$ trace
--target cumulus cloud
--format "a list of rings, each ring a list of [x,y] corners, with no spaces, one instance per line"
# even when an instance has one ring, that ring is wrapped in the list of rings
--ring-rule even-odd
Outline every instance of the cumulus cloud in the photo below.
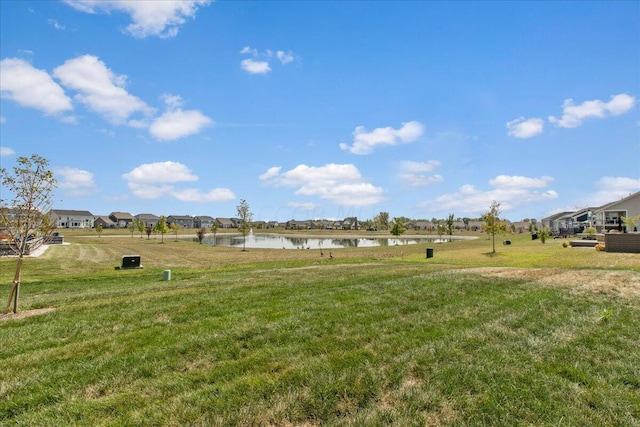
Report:
[[[84,55],[67,61],[62,65],[54,69],[53,75],[66,87],[79,92],[73,97],[114,124],[123,124],[132,114],[139,113],[149,115],[154,112],[145,102],[127,92],[125,88],[126,76],[114,74],[104,63],[96,57],[91,55]]]
[[[177,188],[174,184],[186,182],[193,182],[199,179],[187,166],[178,162],[166,161],[140,165],[129,172],[122,175],[122,178],[128,182],[128,187],[135,196],[146,199],[154,199],[162,197],[172,197],[185,202],[224,202],[234,200],[235,196],[231,190],[224,188],[216,188],[207,192],[191,188]]]
[[[122,175],[125,180],[141,184],[150,184],[170,182],[190,182],[197,181],[198,177],[192,173],[190,169],[185,165],[177,162],[168,161],[140,165],[132,170],[132,171]]]
[[[55,82],[47,72],[36,68],[24,60],[13,58],[7,58],[0,61],[0,92],[2,97],[14,101],[23,106],[41,111],[47,115],[59,115],[73,109],[72,102],[61,87]]]
[[[544,121],[539,118],[535,118],[525,119],[524,117],[520,117],[512,121],[507,122],[506,126],[508,130],[508,135],[518,138],[524,139],[533,137],[543,132],[544,125]]]
[[[640,179],[624,177],[612,177],[609,176],[599,179],[595,184],[596,191],[588,197],[588,206],[599,206],[620,200],[636,192],[640,191]]]
[[[209,5],[213,0],[149,0],[145,1],[133,0],[106,1],[84,0],[64,0],[67,4],[80,11],[93,14],[98,13],[123,12],[130,16],[132,23],[126,27],[125,32],[137,38],[145,38],[151,36],[157,36],[161,38],[171,38],[177,35],[180,27],[190,18],[195,18],[198,8]]]
[[[444,181],[444,178],[439,174],[429,174],[432,172],[440,165],[439,161],[431,160],[427,162],[402,161],[399,168],[400,170],[399,177],[406,185],[413,186],[424,186]]]
[[[0,146],[0,156],[9,156],[15,154],[15,151],[12,149],[8,147],[4,146]]]
[[[366,206],[375,204],[384,200],[383,189],[365,181],[356,167],[351,164],[328,164],[324,166],[317,167],[301,164],[293,169],[283,172],[280,167],[273,167],[259,177],[267,184],[276,187],[288,187],[297,188],[294,194],[300,196],[318,197],[340,206]]]
[[[282,50],[274,51],[268,48],[265,52],[260,52],[256,49],[249,46],[245,46],[240,50],[240,54],[245,55],[249,55],[253,58],[242,59],[241,64],[241,68],[245,71],[251,74],[266,74],[272,71],[270,62],[277,60],[283,65],[293,62],[296,58],[293,52],[291,51],[286,52]]]
[[[67,167],[63,168],[54,169],[54,175],[58,182],[58,188],[65,190],[69,196],[77,197],[86,196],[95,193],[97,189],[94,179],[93,174],[87,171],[75,168]]]
[[[178,139],[190,135],[199,133],[202,129],[213,124],[213,120],[203,114],[197,110],[191,110],[183,111],[180,107],[183,103],[181,97],[174,95],[165,95],[163,98],[169,109],[169,110],[153,121],[149,129],[151,135],[156,138],[165,141]]]
[[[424,134],[424,126],[419,122],[415,121],[411,121],[402,124],[402,128],[396,129],[389,127],[377,128],[370,132],[366,132],[364,126],[357,126],[353,133],[354,140],[351,146],[345,143],[340,143],[340,148],[353,154],[363,155],[370,154],[376,146],[383,145],[393,146],[398,144],[415,142]]]
[[[544,190],[553,181],[553,177],[546,177],[535,178],[520,176],[499,175],[488,182],[492,188],[488,190],[481,190],[472,185],[463,185],[457,192],[443,195],[432,200],[426,201],[420,204],[421,208],[433,211],[454,211],[458,215],[480,215],[486,212],[494,199],[500,203],[502,211],[507,211],[541,201],[558,198],[558,194],[553,190]]]
[[[635,97],[623,93],[611,96],[610,101],[606,102],[599,100],[586,101],[579,105],[575,105],[573,99],[566,99],[562,105],[563,115],[559,118],[552,116],[549,117],[549,121],[558,126],[565,128],[572,128],[580,126],[585,119],[594,118],[602,118],[624,114],[631,110],[635,105],[636,101]]]
[[[268,61],[258,61],[251,59],[245,59],[241,61],[241,66],[243,70],[251,74],[265,74],[271,71]]]

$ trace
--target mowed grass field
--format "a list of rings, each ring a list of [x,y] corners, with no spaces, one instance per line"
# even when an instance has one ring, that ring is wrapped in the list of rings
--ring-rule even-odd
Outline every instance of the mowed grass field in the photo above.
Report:
[[[204,245],[170,235],[153,238],[64,232],[68,245],[50,247],[41,257],[25,259],[20,307],[26,314],[53,309],[39,315],[0,319],[0,425],[378,426],[473,425],[640,425],[640,255],[598,252],[592,249],[563,248],[559,240],[531,241],[528,235],[499,236],[494,255],[485,234],[473,241],[433,244],[434,258],[425,259],[425,245],[333,250],[333,260],[315,250],[242,250]],[[0,302],[6,302],[16,259],[0,258]],[[124,254],[141,254],[144,270],[114,271]],[[172,272],[171,281],[162,281],[166,269]],[[503,238],[511,239],[512,245],[502,246]]]

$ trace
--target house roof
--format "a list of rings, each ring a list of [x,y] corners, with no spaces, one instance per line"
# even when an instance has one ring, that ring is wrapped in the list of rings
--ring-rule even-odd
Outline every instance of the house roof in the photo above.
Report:
[[[640,191],[637,192],[632,194],[628,196],[619,200],[603,205],[596,209],[594,210],[596,211],[600,211],[610,209],[616,205],[627,201],[640,196]]]
[[[187,220],[187,221],[195,219],[191,216],[187,215],[171,215],[167,218],[171,218],[175,220]]]
[[[201,220],[209,221],[213,221],[214,219],[214,218],[210,216],[203,215],[201,216],[197,216],[194,218]]]
[[[150,220],[148,219],[155,220],[159,220],[159,217],[153,214],[145,213],[144,214],[140,214],[136,215],[136,218],[140,220]]]
[[[228,218],[216,218],[217,221],[221,224],[227,224],[231,225],[234,223]]]
[[[117,219],[118,220],[131,220],[134,218],[133,217],[130,213],[124,212],[111,212],[113,213],[109,214],[109,217],[113,217]]]
[[[53,213],[60,216],[89,216],[93,217],[94,216],[91,212],[82,210],[68,210],[56,209],[52,209],[49,214]]]

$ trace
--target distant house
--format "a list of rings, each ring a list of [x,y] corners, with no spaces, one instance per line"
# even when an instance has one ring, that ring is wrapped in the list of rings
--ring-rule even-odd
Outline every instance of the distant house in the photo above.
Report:
[[[264,221],[260,221],[253,221],[251,226],[257,229],[266,229],[267,227],[267,223]]]
[[[221,228],[234,228],[234,224],[231,220],[230,218],[217,218],[215,219],[218,224],[218,227]]]
[[[310,225],[311,221],[305,220],[306,221],[295,220],[291,220],[286,223],[286,228],[290,230],[306,230],[310,229]]]
[[[107,216],[96,216],[94,222],[93,226],[95,229],[99,225],[103,228],[116,228],[116,223],[115,223]]]
[[[267,228],[275,228],[280,227],[280,223],[277,221],[269,221],[267,224]]]
[[[90,211],[72,210],[53,209],[48,213],[57,228],[92,228],[94,223],[94,216]]]
[[[194,218],[192,216],[186,215],[181,216],[179,215],[171,215],[167,217],[167,224],[169,225],[173,223],[177,223],[180,227],[185,228],[195,228]]]
[[[412,223],[412,228],[417,231],[422,230],[424,231],[429,230],[433,230],[433,223],[429,221],[420,221],[420,220]]]
[[[133,221],[133,217],[130,213],[122,212],[112,212],[109,216],[109,217],[113,222],[117,224],[117,227],[121,228],[125,228]]]
[[[194,219],[194,227],[200,229],[200,228],[204,228],[208,229],[211,228],[216,221],[214,217],[208,216],[196,216]]]
[[[143,213],[135,216],[135,219],[139,221],[144,221],[145,227],[149,227],[153,228],[159,221],[160,219],[161,218],[153,214],[147,213]]]
[[[358,227],[359,229],[357,217],[346,217],[342,222],[342,229],[347,230],[358,230]]]

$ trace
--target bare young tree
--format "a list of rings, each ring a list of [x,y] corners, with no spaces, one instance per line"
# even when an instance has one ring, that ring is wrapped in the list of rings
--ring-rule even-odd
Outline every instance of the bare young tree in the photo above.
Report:
[[[4,228],[11,249],[18,257],[13,283],[4,313],[8,313],[13,305],[13,313],[17,313],[19,305],[19,292],[24,256],[28,254],[32,242],[39,237],[43,238],[50,234],[55,228],[48,213],[52,206],[53,191],[56,187],[56,180],[52,172],[48,168],[49,161],[43,157],[34,154],[29,157],[18,157],[12,173],[0,167],[0,180],[2,187],[2,195],[10,195],[11,199],[0,199],[0,228]]]
[[[249,206],[245,199],[241,199],[240,203],[237,207],[237,214],[240,220],[240,223],[238,227],[239,230],[243,236],[243,251],[246,251],[246,237],[249,232],[251,228],[251,223],[253,219],[253,214],[250,210]]]
[[[485,213],[483,217],[485,224],[484,226],[488,234],[490,234],[492,238],[492,254],[496,254],[495,245],[495,235],[506,228],[504,222],[499,219],[500,209],[500,203],[494,200],[491,205],[489,212]]]

